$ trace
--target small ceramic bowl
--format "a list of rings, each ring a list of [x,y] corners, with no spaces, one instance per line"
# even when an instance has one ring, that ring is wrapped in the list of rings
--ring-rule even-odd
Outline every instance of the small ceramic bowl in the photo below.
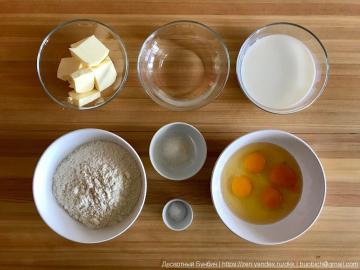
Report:
[[[165,125],[156,132],[151,141],[149,151],[150,159],[153,166],[158,173],[164,177],[171,180],[184,180],[193,176],[201,169],[205,162],[207,154],[207,149],[206,142],[199,130],[189,124],[180,122],[176,122]]]
[[[244,135],[233,142],[222,152],[215,165],[213,172],[211,183],[211,191],[213,203],[218,214],[226,226],[234,233],[240,237],[254,243],[268,245],[284,243],[294,239],[298,237],[308,230],[314,223],[318,217],[323,207],[326,191],[326,179],[323,167],[318,157],[308,144],[296,136],[286,132],[277,130],[261,130]],[[301,197],[296,207],[289,215],[277,222],[264,225],[254,224],[244,221],[231,211],[224,199],[221,188],[222,174],[225,165],[232,155],[246,145],[259,142],[265,142],[275,144],[287,150],[296,160],[301,170],[303,178],[303,185]]]
[[[145,200],[147,188],[146,173],[140,158],[134,149],[123,139],[115,134],[104,130],[96,129],[81,129],[66,134],[54,141],[44,152],[38,162],[35,171],[33,179],[33,195],[36,207],[40,215],[46,224],[54,231],[63,237],[76,242],[83,243],[95,243],[107,241],[125,232],[137,219],[143,207]],[[120,222],[110,226],[96,230],[88,228],[69,216],[67,212],[58,204],[52,192],[53,176],[58,165],[65,157],[78,147],[83,144],[97,139],[109,141],[118,144],[129,152],[136,162],[141,175],[141,191],[137,203],[128,216]]]
[[[176,231],[181,231],[186,229],[191,225],[193,218],[193,211],[191,205],[185,201],[181,199],[172,199],[166,203],[163,209],[162,216],[164,224],[170,229]]]

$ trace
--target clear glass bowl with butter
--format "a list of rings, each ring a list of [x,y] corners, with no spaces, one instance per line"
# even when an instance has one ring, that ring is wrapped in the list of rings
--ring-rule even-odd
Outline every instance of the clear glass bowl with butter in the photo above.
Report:
[[[116,97],[123,88],[128,75],[128,56],[124,45],[118,34],[108,26],[100,22],[87,19],[80,19],[78,20],[66,21],[55,28],[47,35],[41,44],[37,58],[37,73],[41,84],[44,90],[50,98],[60,105],[65,108],[84,110],[97,108],[106,104]],[[101,54],[101,52],[95,50],[89,39],[87,45],[90,53],[73,51],[80,54],[76,56],[70,49],[92,36],[102,43],[108,50],[107,57],[101,61],[103,63],[112,62],[112,66],[116,71],[116,76],[109,86],[105,83],[105,87],[100,88],[101,92],[97,89],[100,84],[96,82],[96,77],[95,75],[94,92],[91,103],[78,93],[84,90],[82,80],[87,79],[83,76],[77,81],[66,80],[65,78],[59,78],[59,66],[62,59],[79,56],[80,65],[79,68],[92,68],[92,62],[85,63],[80,60],[93,61],[97,54]],[[80,98],[74,103],[74,97]],[[102,75],[101,70],[99,72],[101,77]],[[99,66],[98,63],[93,62]],[[74,81],[76,85],[74,88]]]

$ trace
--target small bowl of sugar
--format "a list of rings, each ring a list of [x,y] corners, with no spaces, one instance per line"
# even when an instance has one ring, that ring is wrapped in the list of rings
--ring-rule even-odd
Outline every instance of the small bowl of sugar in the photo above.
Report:
[[[149,154],[152,165],[159,174],[168,179],[173,180],[185,180],[195,175],[201,169],[205,162],[207,154],[207,149],[206,142],[200,131],[191,125],[181,122],[176,122],[165,125],[158,130],[153,137],[150,144]]]

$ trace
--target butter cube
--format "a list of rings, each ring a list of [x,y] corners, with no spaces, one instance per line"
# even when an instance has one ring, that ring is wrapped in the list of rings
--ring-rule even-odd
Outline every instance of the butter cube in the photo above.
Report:
[[[69,100],[71,103],[80,107],[88,104],[99,98],[101,96],[100,91],[94,90],[84,93],[78,93],[74,91],[71,91],[67,94],[69,94]]]
[[[94,87],[94,75],[91,69],[89,68],[86,68],[78,70],[70,75],[70,87],[74,86],[75,91],[78,93],[84,93],[90,91],[95,88]]]
[[[62,58],[59,65],[57,72],[57,77],[62,80],[69,80],[71,74],[81,68],[82,66],[81,62],[76,58],[72,57],[68,57],[66,58]]]
[[[95,86],[97,90],[102,91],[109,87],[110,86],[115,82],[117,75],[116,69],[115,69],[114,65],[109,56],[107,56],[103,62],[97,66],[90,69],[94,72],[93,73],[95,78]]]
[[[91,67],[95,66],[101,63],[109,53],[109,49],[100,41],[93,35],[85,39],[79,44],[76,43],[72,45],[77,45],[76,47],[70,48],[69,49],[72,55],[72,56],[76,57],[82,62]]]
[[[85,38],[81,40],[70,45],[71,48],[73,48],[77,47],[88,38]]]

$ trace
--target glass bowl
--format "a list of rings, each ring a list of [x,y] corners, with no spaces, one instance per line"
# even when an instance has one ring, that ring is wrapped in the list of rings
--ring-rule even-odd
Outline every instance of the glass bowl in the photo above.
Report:
[[[257,30],[248,37],[241,47],[237,60],[236,69],[237,77],[243,91],[248,98],[251,101],[260,108],[266,111],[278,114],[288,114],[303,110],[313,104],[318,97],[322,94],[326,86],[329,76],[329,65],[327,53],[325,48],[319,39],[309,30],[299,25],[285,22],[280,22],[267,25]],[[241,70],[244,57],[248,49],[258,40],[264,37],[276,34],[288,35],[295,38],[303,43],[307,47],[313,58],[315,66],[315,79],[310,90],[303,99],[289,107],[285,108],[275,108],[263,105],[254,99],[245,85],[242,75],[242,70]]]
[[[103,23],[87,19],[79,19],[77,20],[67,21],[59,25],[50,32],[45,38],[41,44],[37,58],[37,72],[41,85],[49,97],[64,108],[70,108],[83,110],[96,108],[106,104],[114,98],[122,89],[127,78],[128,72],[128,59],[125,47],[121,39],[115,31]],[[69,50],[70,45],[94,34],[110,51],[109,56],[114,64],[117,74],[116,81],[107,89],[101,92],[101,97],[95,101],[81,107],[75,106],[68,102],[68,92],[72,90],[68,85],[68,83],[57,78],[57,71],[61,58],[66,57],[71,57]]]
[[[229,53],[225,44],[217,33],[205,25],[194,21],[174,21],[160,27],[147,38],[142,46],[138,58],[137,68],[139,80],[147,93],[154,101],[163,106],[172,110],[180,111],[196,109],[208,103],[219,95],[225,85],[229,75],[230,65]]]

